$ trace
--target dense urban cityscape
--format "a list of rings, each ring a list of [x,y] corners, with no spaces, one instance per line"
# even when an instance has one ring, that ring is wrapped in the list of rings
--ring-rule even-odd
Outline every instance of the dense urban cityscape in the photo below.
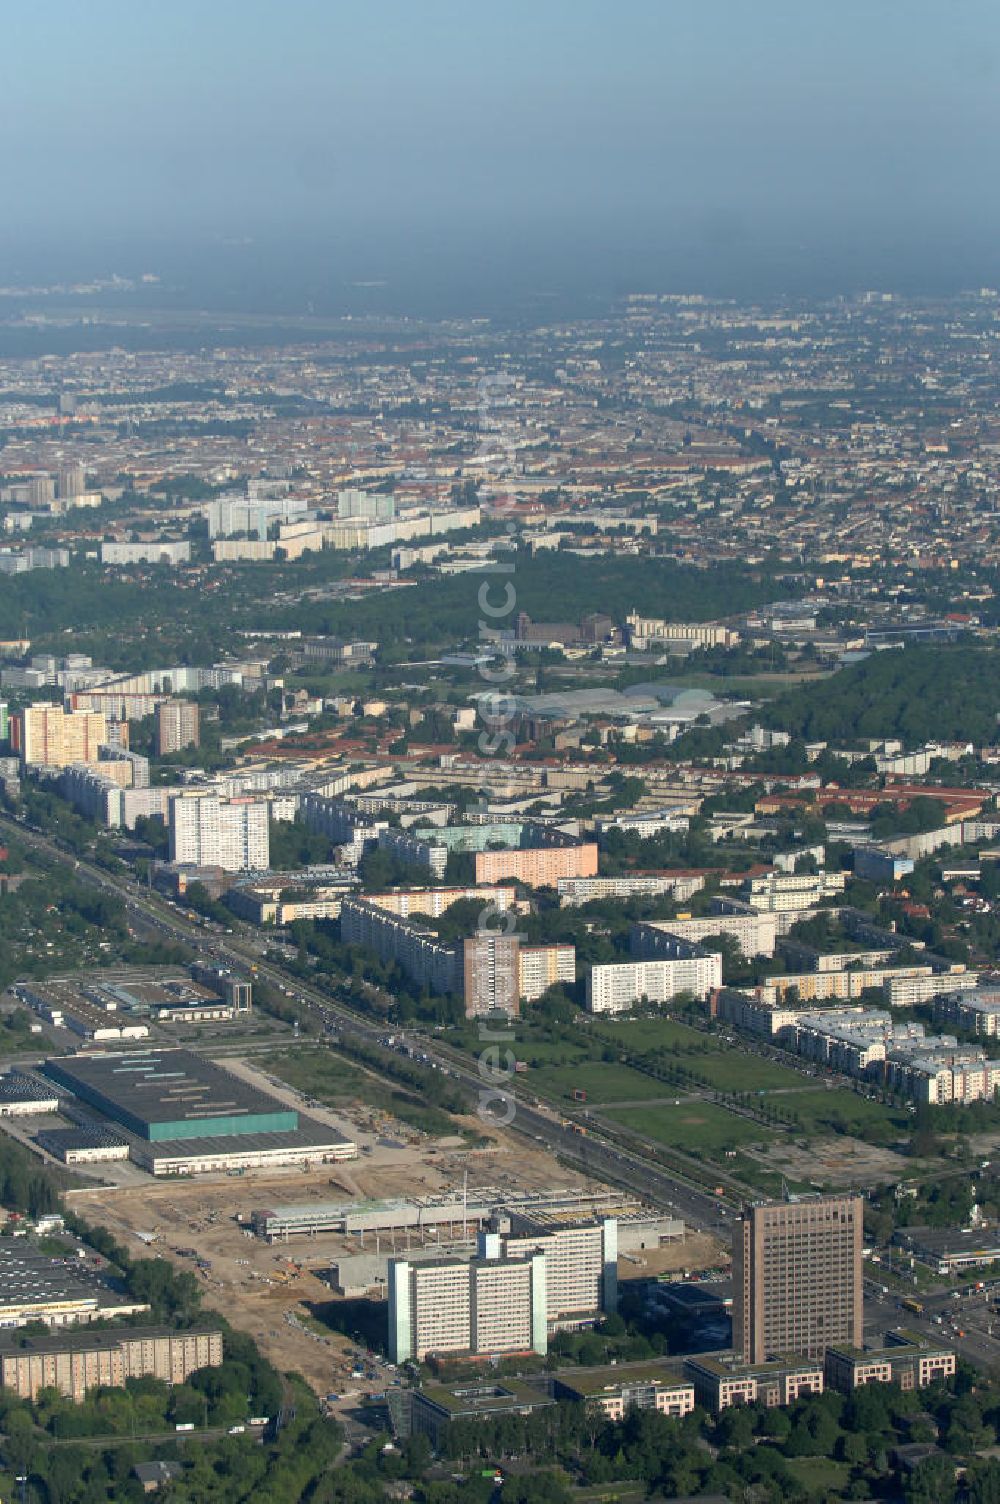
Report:
[[[803,1492],[847,1488],[872,1475],[866,1412],[826,1398],[889,1385],[885,1476],[937,1476],[965,1373],[993,1369],[1000,1011],[997,606],[992,530],[1000,479],[997,395],[987,376],[999,305],[986,289],[945,303],[871,294],[818,306],[747,306],[699,297],[626,297],[602,319],[531,332],[387,320],[272,349],[6,358],[2,367],[3,665],[4,1143],[9,1254],[3,1380],[44,1429],[53,1390],[59,1420],[147,1374],[167,1383],[163,1425],[228,1419],[227,1448],[280,1444],[288,1413],[310,1405],[372,1489],[418,1472],[428,1499],[467,1485],[471,1447],[509,1491],[533,1477],[511,1427],[582,1483],[652,1478],[620,1451],[647,1410],[673,1425],[669,1488],[774,1486]],[[218,1385],[241,1341],[255,1342],[264,1402]],[[788,1411],[748,1458],[727,1415]],[[145,1461],[176,1492],[192,1462],[174,1446]],[[593,1417],[584,1445],[561,1410]],[[109,1316],[129,1329],[62,1332]]]

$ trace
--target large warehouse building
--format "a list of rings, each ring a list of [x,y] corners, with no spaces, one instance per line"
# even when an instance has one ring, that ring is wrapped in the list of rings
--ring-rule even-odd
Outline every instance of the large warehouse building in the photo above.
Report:
[[[155,1174],[176,1174],[338,1160],[356,1156],[356,1145],[325,1125],[301,1116],[295,1108],[241,1080],[210,1061],[184,1049],[154,1049],[55,1058],[47,1062],[44,1073],[83,1102],[128,1132],[132,1159]]]

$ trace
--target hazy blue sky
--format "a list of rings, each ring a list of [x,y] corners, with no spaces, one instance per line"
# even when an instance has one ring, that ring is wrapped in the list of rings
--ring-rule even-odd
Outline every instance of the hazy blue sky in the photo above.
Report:
[[[564,265],[656,281],[656,267],[703,256],[714,266],[788,265],[792,276],[813,262],[860,276],[900,257],[929,271],[985,277],[995,260],[1000,102],[1000,6],[993,0],[514,0],[501,5],[481,0],[150,0],[50,0],[6,10],[0,116],[3,254],[44,243],[64,254],[76,243],[204,245],[249,236],[259,245],[296,240],[308,261],[320,244],[348,247],[351,272],[389,273],[408,258],[466,266],[535,261],[548,277]]]

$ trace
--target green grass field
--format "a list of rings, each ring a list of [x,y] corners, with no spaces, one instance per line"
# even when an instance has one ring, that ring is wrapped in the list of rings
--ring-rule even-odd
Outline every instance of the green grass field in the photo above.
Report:
[[[366,1080],[375,1088],[378,1084],[362,1074],[356,1066],[327,1048],[313,1050],[285,1050],[266,1057],[263,1062],[264,1068],[296,1089],[329,1105],[341,1105],[357,1100]]]
[[[838,1492],[845,1487],[850,1477],[851,1469],[850,1464],[823,1457],[801,1457],[786,1460],[788,1469],[802,1486],[817,1497],[821,1497],[830,1492]]]
[[[516,1036],[511,1047],[519,1058],[525,1058],[532,1064],[537,1063],[541,1067],[571,1067],[574,1063],[594,1062],[595,1052],[588,1044],[575,1045],[559,1042],[554,1043]],[[481,1041],[477,1038],[471,1052],[477,1055],[482,1047]]]
[[[435,1135],[443,1135],[456,1131],[456,1122],[448,1113],[427,1103],[406,1088],[378,1078],[326,1047],[306,1050],[285,1050],[257,1060],[260,1066],[305,1095],[332,1107],[342,1107],[360,1101],[366,1106],[389,1114],[422,1131]]]
[[[773,1135],[773,1131],[748,1119],[737,1116],[718,1106],[698,1100],[682,1100],[679,1106],[665,1106],[613,1109],[606,1114],[609,1119],[651,1140],[669,1147],[716,1157],[728,1149],[737,1149],[741,1144],[766,1142]]]
[[[594,1038],[632,1053],[641,1054],[654,1050],[678,1050],[675,1063],[703,1075],[715,1089],[722,1091],[795,1090],[803,1088],[803,1077],[795,1071],[724,1044],[687,1025],[667,1019],[641,1019],[630,1023],[597,1026],[592,1032]],[[693,1054],[685,1052],[695,1046]]]
[[[736,1092],[780,1091],[789,1093],[788,1106],[793,1106],[804,1083],[801,1075],[785,1067],[735,1049],[728,1048],[720,1052],[704,1055],[679,1056],[676,1062],[708,1078],[715,1090]]]
[[[820,1088],[792,1094],[777,1100],[801,1121],[801,1131],[809,1133],[832,1131],[832,1124],[845,1125],[847,1133],[882,1143],[912,1130],[911,1117],[901,1109],[888,1107],[840,1087],[829,1090]]]
[[[531,1070],[524,1079],[540,1093],[558,1095],[572,1101],[573,1089],[585,1090],[589,1103],[624,1102],[641,1101],[653,1098],[673,1097],[679,1094],[678,1089],[626,1066],[597,1062],[591,1062],[573,1066]]]
[[[911,1131],[910,1116],[839,1086],[827,1089],[793,1068],[750,1052],[669,1017],[647,1017],[625,1020],[588,1019],[556,1041],[541,1037],[546,1031],[533,1028],[529,1019],[520,1020],[516,1053],[533,1064],[523,1079],[528,1088],[572,1104],[574,1088],[586,1091],[589,1105],[651,1102],[664,1099],[687,1098],[699,1090],[759,1095],[761,1108],[772,1107],[794,1119],[781,1128],[755,1124],[713,1103],[698,1103],[697,1111],[704,1114],[705,1134],[687,1133],[673,1106],[612,1109],[607,1115],[657,1142],[702,1150],[712,1158],[726,1148],[766,1141],[785,1131],[807,1135],[845,1134],[887,1145]],[[627,1063],[628,1059],[662,1051],[664,1064],[686,1068],[705,1082],[705,1087],[661,1081]],[[609,1048],[626,1056],[626,1062],[604,1061],[598,1057]]]
[[[702,1043],[706,1041],[706,1036],[694,1028],[667,1018],[651,1017],[599,1023],[591,1026],[584,1037],[599,1040],[602,1047],[607,1044],[635,1053],[644,1053],[651,1050]],[[718,1045],[720,1051],[725,1047]]]

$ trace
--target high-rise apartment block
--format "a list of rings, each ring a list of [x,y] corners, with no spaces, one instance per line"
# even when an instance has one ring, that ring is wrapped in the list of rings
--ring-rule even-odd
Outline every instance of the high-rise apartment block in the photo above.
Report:
[[[189,746],[199,746],[199,707],[195,702],[183,700],[168,700],[156,705],[156,720],[157,754],[161,756],[171,754]]]
[[[759,1203],[746,1207],[733,1232],[733,1347],[748,1362],[759,1363],[777,1355],[800,1355],[821,1360],[827,1348],[839,1344],[859,1348],[863,1345],[862,1272],[863,1203],[859,1196],[811,1196],[800,1200]]]
[[[428,1356],[453,1354],[494,1355],[518,1352],[547,1352],[545,1255],[536,1252],[525,1258],[501,1257],[496,1238],[481,1240],[481,1256],[472,1260],[446,1259],[414,1264],[402,1257],[389,1262],[389,1350],[393,1362],[422,1361]]]
[[[58,475],[57,494],[60,499],[68,499],[83,495],[86,491],[86,477],[84,465],[76,461],[59,467]]]
[[[597,1316],[617,1311],[618,1221],[612,1218],[566,1223],[558,1214],[550,1216],[512,1212],[509,1217],[509,1230],[500,1234],[500,1249],[506,1257],[526,1257],[532,1253],[543,1252],[546,1263],[546,1306],[549,1331],[591,1326]]]
[[[519,1004],[519,971],[518,964],[519,942],[516,937],[485,929],[464,940],[462,950],[463,976],[463,991],[466,1015],[480,1017],[498,1011],[516,1015]]]
[[[173,795],[169,810],[170,858],[173,863],[206,867],[219,867],[228,871],[265,871],[269,865],[269,806],[267,802],[247,799],[224,800],[213,794]]]
[[[81,711],[66,713],[61,705],[39,704],[26,707],[11,718],[11,741],[13,750],[19,755],[24,766],[64,767],[74,763],[97,763],[99,747],[108,741],[107,721],[103,712]]]

